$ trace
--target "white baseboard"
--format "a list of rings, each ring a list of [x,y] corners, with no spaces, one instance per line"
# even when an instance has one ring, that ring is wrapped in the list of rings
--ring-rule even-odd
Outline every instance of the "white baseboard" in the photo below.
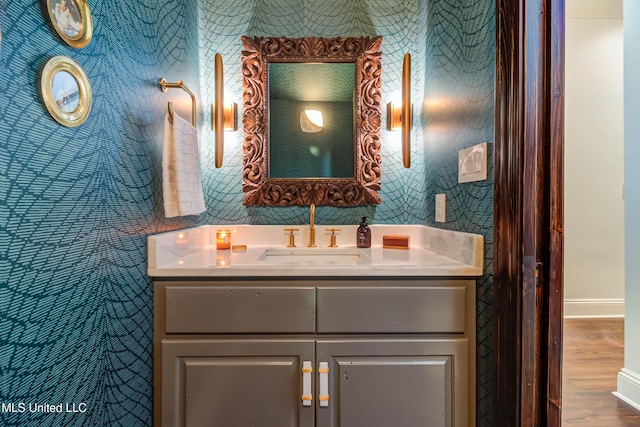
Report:
[[[640,411],[640,375],[626,368],[622,368],[619,373],[617,379],[617,391],[611,393],[616,397],[637,410]]]
[[[603,318],[624,317],[624,298],[604,298],[600,299],[565,299],[564,304],[564,318]]]

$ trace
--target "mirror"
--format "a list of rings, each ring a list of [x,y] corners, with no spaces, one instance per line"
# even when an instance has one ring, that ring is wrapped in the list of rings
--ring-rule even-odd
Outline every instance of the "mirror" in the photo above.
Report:
[[[269,95],[269,177],[274,178],[354,178],[354,107],[355,63],[270,63],[268,67]]]
[[[381,37],[335,38],[312,37],[291,39],[283,37],[269,38],[243,36],[242,68],[243,78],[243,189],[245,196],[243,204],[262,206],[300,206],[309,205],[354,206],[380,203],[378,192],[380,185],[380,76],[381,72],[380,51]]]

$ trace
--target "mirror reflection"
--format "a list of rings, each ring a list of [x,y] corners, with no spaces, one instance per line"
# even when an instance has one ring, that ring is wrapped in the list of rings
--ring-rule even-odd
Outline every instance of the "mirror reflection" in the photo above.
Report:
[[[269,141],[270,163],[269,177],[274,178],[353,178],[355,174],[354,157],[355,150],[354,141],[355,131],[354,127],[355,63],[269,63],[268,70],[269,94]]]

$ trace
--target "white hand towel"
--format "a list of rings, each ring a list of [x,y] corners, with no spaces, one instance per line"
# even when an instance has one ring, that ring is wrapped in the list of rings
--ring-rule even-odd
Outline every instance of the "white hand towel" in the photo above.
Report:
[[[165,217],[173,217],[200,214],[206,210],[204,200],[201,176],[197,129],[184,119],[174,113],[172,118],[167,112],[164,128],[162,163],[163,193]]]

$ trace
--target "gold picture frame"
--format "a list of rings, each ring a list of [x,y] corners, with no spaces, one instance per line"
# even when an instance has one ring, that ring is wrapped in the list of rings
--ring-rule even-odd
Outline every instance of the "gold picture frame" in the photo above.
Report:
[[[76,127],[83,123],[88,118],[92,104],[92,91],[87,77],[81,66],[69,57],[63,56],[57,56],[50,59],[43,69],[41,81],[41,91],[45,106],[53,118],[62,125],[69,127]]]
[[[66,43],[75,48],[81,48],[87,46],[92,37],[92,20],[90,10],[86,0],[45,0],[50,20],[55,30],[58,34]]]

